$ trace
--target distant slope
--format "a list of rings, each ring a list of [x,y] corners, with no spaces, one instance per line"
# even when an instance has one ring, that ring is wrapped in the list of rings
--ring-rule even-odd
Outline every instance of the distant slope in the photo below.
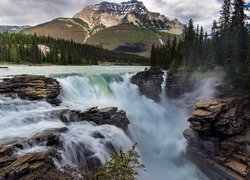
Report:
[[[59,39],[72,40],[78,43],[85,43],[85,42],[88,37],[88,28],[86,24],[85,25],[83,21],[77,19],[59,18],[49,22],[33,27],[22,30],[24,34],[35,34],[35,33],[40,36],[48,36]]]
[[[120,25],[111,27],[110,28],[99,31],[89,38],[86,42],[88,44],[101,46],[106,49],[115,51],[120,52],[124,52],[128,53],[141,55],[145,56],[149,56],[150,54],[151,47],[153,43],[158,44],[160,44],[162,39],[162,41],[167,41],[167,39],[173,37],[173,36],[166,33],[162,33],[157,31],[155,31],[142,27],[127,23],[125,23]]]
[[[4,25],[0,25],[0,33],[6,32],[11,33],[19,32],[20,31],[26,28],[27,28],[31,27],[27,25],[25,26],[14,26]]]

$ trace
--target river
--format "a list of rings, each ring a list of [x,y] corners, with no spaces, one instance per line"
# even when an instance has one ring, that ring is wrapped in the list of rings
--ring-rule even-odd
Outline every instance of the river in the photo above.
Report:
[[[191,180],[206,179],[192,163],[185,159],[185,150],[186,142],[182,134],[183,130],[188,127],[187,117],[191,113],[172,102],[170,104],[167,98],[163,97],[161,103],[156,103],[152,100],[140,95],[137,86],[131,84],[130,80],[131,76],[137,72],[142,71],[145,67],[105,66],[9,66],[9,69],[0,69],[0,77],[5,77],[10,75],[25,74],[40,74],[52,77],[57,78],[62,88],[59,97],[62,101],[61,106],[55,107],[45,102],[33,102],[16,99],[12,99],[0,96],[0,143],[15,140],[22,138],[27,138],[51,128],[57,128],[66,126],[59,119],[48,117],[45,113],[58,109],[63,109],[68,108],[82,110],[95,106],[102,107],[107,107],[114,106],[126,111],[131,123],[129,130],[126,134],[121,130],[113,126],[108,125],[98,126],[85,122],[71,124],[67,133],[61,136],[67,151],[62,152],[63,160],[57,163],[59,167],[67,164],[74,166],[80,161],[74,156],[76,149],[72,148],[72,143],[83,143],[88,146],[103,163],[110,155],[101,141],[92,137],[93,132],[100,132],[105,138],[104,140],[112,143],[116,149],[122,148],[127,151],[135,142],[138,143],[138,151],[140,152],[142,161],[145,165],[147,171],[141,174],[140,179],[147,180]],[[47,147],[33,144],[22,150],[21,154],[31,152],[43,151]]]

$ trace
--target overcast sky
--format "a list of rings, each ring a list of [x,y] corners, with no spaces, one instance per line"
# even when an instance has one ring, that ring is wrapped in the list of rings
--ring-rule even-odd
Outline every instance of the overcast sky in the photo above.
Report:
[[[48,21],[58,17],[71,17],[77,12],[84,8],[86,5],[95,4],[100,2],[103,0],[0,0],[0,24],[9,25],[34,25]],[[159,12],[170,18],[178,18],[182,23],[186,23],[191,17],[195,22],[205,26],[209,26],[213,20],[218,18],[220,7],[221,9],[221,0],[142,0],[148,9],[151,11]],[[105,0],[111,2],[121,2],[125,0]],[[250,0],[246,1],[250,2]]]

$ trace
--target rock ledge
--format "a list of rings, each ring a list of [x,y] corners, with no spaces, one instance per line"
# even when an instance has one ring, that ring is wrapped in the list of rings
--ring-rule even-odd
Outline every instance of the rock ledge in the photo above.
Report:
[[[60,87],[59,82],[55,79],[43,76],[33,75],[18,75],[11,78],[7,78],[0,82],[0,94],[5,94],[12,97],[18,96],[19,98],[27,100],[44,100],[54,105],[58,105],[62,102],[56,98],[59,95],[60,91]]]
[[[189,118],[190,128],[184,131],[184,137],[188,140],[187,152],[189,156],[208,177],[212,179],[228,179],[237,180],[250,178],[250,108],[250,104],[248,100],[237,98],[226,98],[224,99],[220,99],[208,101],[198,102],[191,118]]]

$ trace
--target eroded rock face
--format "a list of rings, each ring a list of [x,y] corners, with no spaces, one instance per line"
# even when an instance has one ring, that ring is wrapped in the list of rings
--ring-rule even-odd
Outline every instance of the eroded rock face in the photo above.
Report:
[[[164,73],[162,70],[155,68],[151,68],[150,70],[137,73],[137,74],[132,77],[131,82],[139,87],[140,93],[145,96],[158,102],[159,100],[160,102],[160,95],[162,91],[161,85],[162,85],[164,79],[163,78]]]
[[[16,95],[17,96],[22,99],[29,100],[43,100],[55,105],[58,105],[62,102],[56,97],[59,95],[60,91],[60,87],[59,83],[56,79],[50,78],[44,76],[30,75],[18,75],[11,78],[9,78],[3,79],[3,82],[0,82],[0,94],[6,94],[12,96],[12,97]]]
[[[118,110],[118,108],[116,107],[112,107],[102,108],[98,109],[97,107],[94,107],[84,112],[74,110],[64,109],[66,110],[61,110],[54,112],[53,113],[54,116],[59,117],[61,121],[67,124],[73,122],[88,121],[93,122],[97,125],[103,125],[107,124],[109,125],[113,125],[124,130],[125,131],[127,130],[130,123],[126,115],[126,112],[122,110]]]
[[[240,133],[246,129],[247,121],[246,114],[245,116],[244,110],[245,102],[240,99],[230,98],[228,99],[199,102],[196,105],[196,109],[193,113],[193,116],[188,120],[191,125],[190,127],[201,135],[211,136],[218,137],[232,136],[236,135]]]
[[[187,152],[190,157],[206,175],[212,179],[245,179],[249,178],[250,168],[250,153],[249,149],[250,145],[250,104],[248,100],[236,98],[229,98],[225,99],[220,99],[200,102],[196,104],[196,108],[192,116],[189,120],[191,129],[184,130],[184,136],[188,142]]]

